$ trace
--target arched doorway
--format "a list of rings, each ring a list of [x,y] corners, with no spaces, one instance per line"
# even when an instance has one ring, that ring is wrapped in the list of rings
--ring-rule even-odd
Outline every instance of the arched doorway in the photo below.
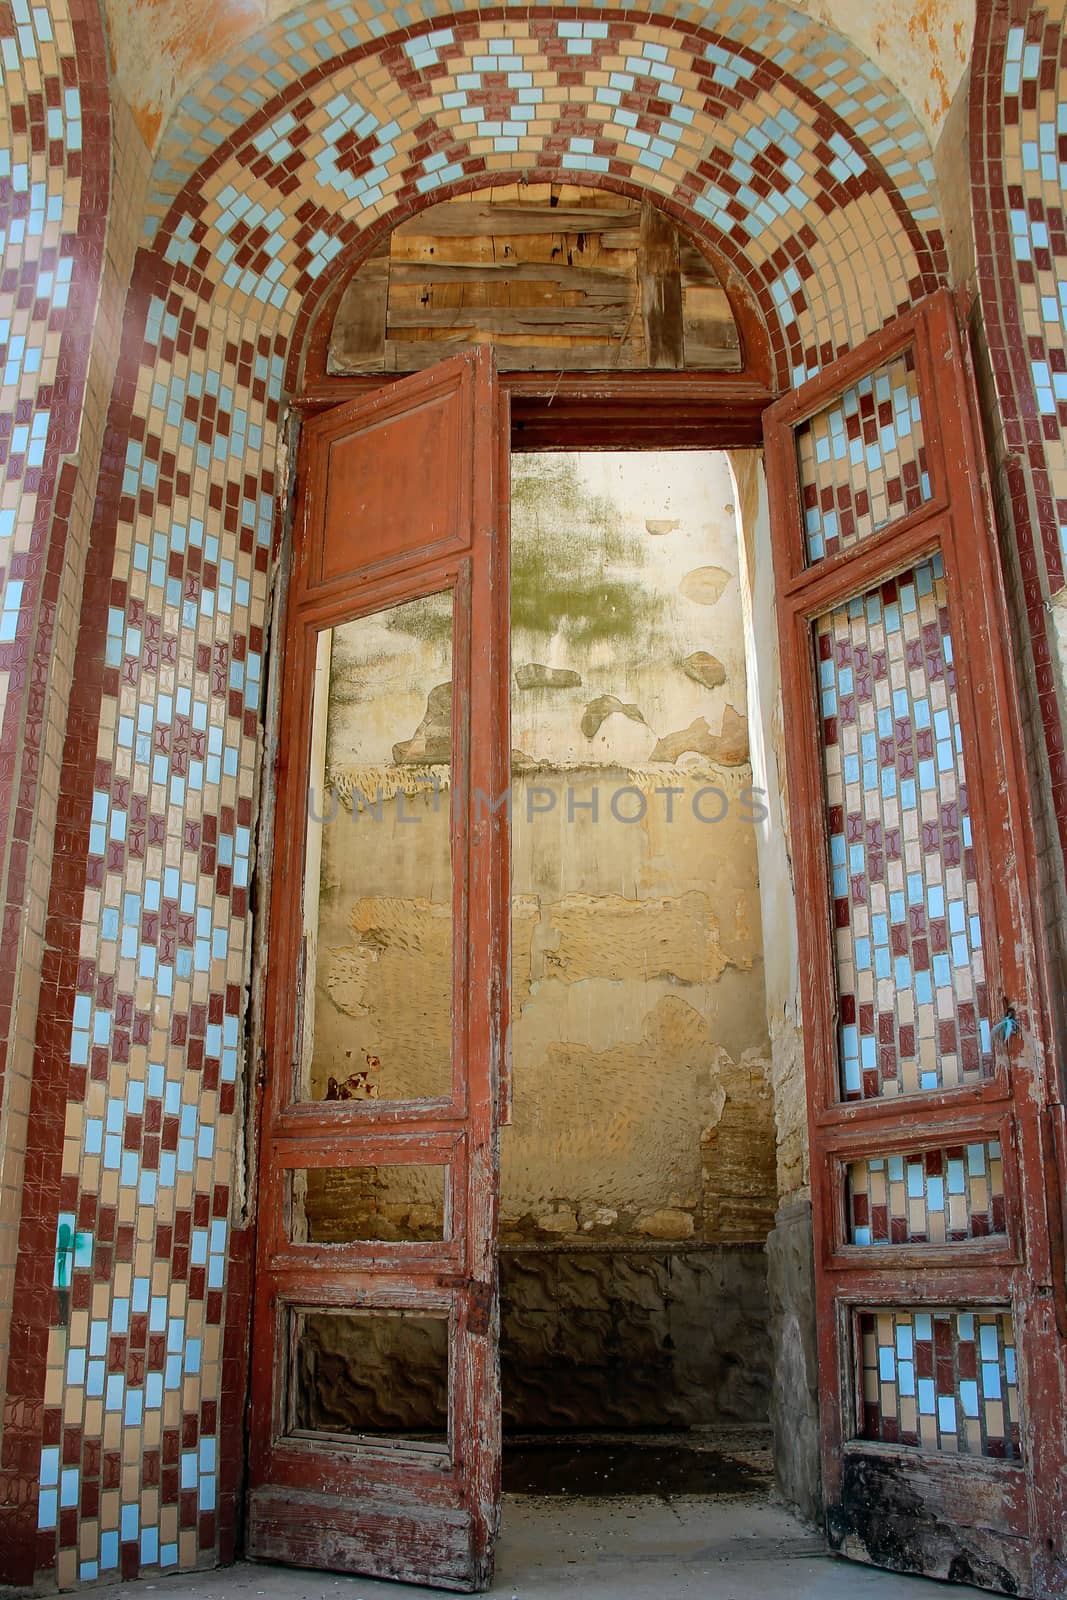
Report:
[[[1018,1394],[1046,1382],[1040,1280],[1045,1204],[1027,1083],[1041,1068],[1023,878],[1004,883],[993,859],[1026,857],[1025,801],[1014,777],[1010,673],[994,623],[1001,592],[980,493],[980,461],[950,302],[944,295],[894,325],[771,410],[767,434],[797,887],[802,901],[827,913],[800,917],[802,990],[814,1208],[823,1484],[832,1539],[861,1558],[1038,1594],[1056,1558],[1037,1542],[1048,1509],[1023,1449]],[[251,1550],[262,1555],[385,1571],[414,1577],[475,1588],[487,1582],[495,1520],[499,1415],[495,1347],[496,1141],[507,1030],[506,605],[501,577],[509,425],[486,356],[435,366],[416,352],[428,375],[338,405],[344,380],[322,380],[311,393],[288,635],[290,727],[306,730],[314,674],[309,641],[344,621],[451,591],[452,695],[438,731],[451,763],[452,1049],[438,1087],[311,1112],[300,1076],[268,1077],[256,1371],[257,1452],[252,1467]],[[394,1362],[416,1333],[439,1353],[440,1437],[385,1447],[369,1426],[341,1447],[348,1490],[326,1507],[317,1488],[338,1441],[301,1411],[301,1370],[331,1351],[339,1318],[348,1318],[349,1347],[375,1348],[390,1323]],[[562,420],[547,417],[569,361],[553,377],[505,380],[545,439],[585,426],[596,443],[669,435],[671,411],[696,399],[724,443],[751,443],[751,421],[729,396],[763,408],[743,378],[577,376]],[[311,1250],[292,1228],[293,1175],[356,1162],[447,1167],[435,1239],[351,1240],[341,1253]],[[274,985],[305,962],[316,928],[299,909],[309,750],[295,749],[279,830],[292,885],[276,916]],[[299,1060],[308,1025],[288,1000],[274,1009],[274,1059]],[[436,321],[430,292],[414,314],[430,331],[495,320],[492,299]],[[369,306],[349,286],[326,303],[366,331]],[[390,292],[370,276],[383,329],[373,360],[386,361]],[[660,399],[658,419],[625,420],[635,397]],[[463,676],[473,652],[489,677]],[[316,1262],[321,1299],[306,1287]]]

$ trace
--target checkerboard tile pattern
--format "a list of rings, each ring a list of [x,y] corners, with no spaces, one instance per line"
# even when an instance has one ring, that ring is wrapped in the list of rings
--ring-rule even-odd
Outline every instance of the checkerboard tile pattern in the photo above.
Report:
[[[1010,1313],[992,1310],[958,1311],[885,1310],[859,1313],[857,1320],[862,1399],[858,1437],[933,1451],[1007,1459],[1019,1458],[1019,1404],[1013,1324]]]
[[[844,1099],[892,1096],[977,1082],[992,1073],[992,1047],[976,880],[942,563],[937,557],[834,610],[815,624],[823,720],[823,746],[838,981],[841,1086]]]
[[[926,461],[925,436],[913,352],[909,349],[862,379],[821,412],[806,420],[796,431],[798,470],[804,509],[807,560],[809,564],[837,554],[915,510],[932,496]]]
[[[997,1142],[953,1146],[920,1154],[880,1156],[850,1163],[847,1168],[847,1241],[855,1245],[940,1244],[1006,1234],[1006,1217],[1002,1152]]]
[[[71,670],[81,593],[76,574],[84,560],[92,502],[93,469],[100,449],[101,392],[111,373],[93,374],[89,360],[102,271],[109,190],[108,100],[104,40],[99,8],[82,0],[53,4],[5,6],[0,13],[0,823],[0,886],[4,935],[0,941],[0,1092],[4,1157],[0,1179],[0,1390],[5,1397],[0,1465],[0,1552],[29,1520],[36,1499],[40,1428],[40,1321],[50,1313],[59,1175],[26,1156],[27,1134],[47,1069],[36,1049],[37,1000],[50,975],[45,933],[64,728],[61,711]],[[63,1117],[62,1091],[44,1102],[59,1126]],[[29,1295],[20,1281],[27,1263],[34,1286]]]
[[[457,33],[471,37],[470,11],[453,27],[453,9],[435,0],[412,13],[357,1],[339,7],[315,0],[286,12],[271,28],[246,44],[240,61],[224,63],[201,80],[178,108],[158,159],[151,214],[161,219],[195,170],[224,143],[233,127],[258,116],[307,76],[370,46],[395,30],[410,29],[415,36],[405,51],[414,72],[444,78]],[[774,0],[755,9],[745,0],[730,0],[714,9],[714,28],[703,51],[710,91],[734,96],[769,62],[778,76],[790,77],[825,110],[856,129],[878,162],[898,176],[902,195],[918,223],[937,223],[930,153],[912,110],[874,63],[842,35]],[[519,57],[527,67],[526,52],[506,42],[522,33],[540,38],[542,61],[563,89],[580,85],[588,72],[618,54],[617,41],[638,42],[621,66],[669,87],[677,87],[669,43],[658,43],[639,6],[580,9],[538,4],[483,9],[472,55],[489,64],[481,70],[495,76],[508,69],[492,65],[492,56]],[[680,33],[709,25],[708,8],[682,0],[669,0],[656,11],[677,24]],[[843,138],[827,149],[826,159],[842,178],[863,170],[864,158]],[[458,92],[485,91],[482,84],[464,83]],[[787,163],[801,152],[790,148],[782,152]],[[800,181],[800,171],[788,170],[785,178]],[[773,206],[757,220],[773,221]],[[774,130],[755,149],[767,148]],[[497,37],[493,51],[483,41]],[[642,40],[653,46],[646,57]]]
[[[169,359],[169,377],[140,385],[122,472],[79,962],[71,1039],[72,1082],[63,1166],[70,1211],[61,1221],[84,1241],[71,1259],[70,1322],[50,1334],[48,1392],[58,1438],[46,1427],[42,1473],[59,1448],[64,1465],[55,1493],[39,1501],[40,1562],[57,1549],[61,1582],[215,1560],[222,1513],[232,1522],[232,1498],[220,1505],[220,1399],[225,1392],[224,1294],[231,1251],[229,1228],[238,1068],[247,980],[247,929],[269,563],[275,511],[273,467],[251,470],[264,428],[248,419],[257,395],[260,418],[277,422],[282,356],[266,335],[217,344],[177,300],[148,296],[139,346],[156,374]]]
[[[1067,545],[1067,235],[1064,219],[1064,189],[1067,184],[1067,44],[1055,19],[1055,8],[1048,8],[1040,38],[1032,27],[1013,25],[1007,36],[1003,73],[1004,101],[1004,155],[1017,181],[1008,190],[1010,227],[1021,318],[1027,334],[1026,357],[1051,480],[1058,484],[1056,511],[1058,545],[1046,551],[1052,588],[1062,587]]]
[[[12,803],[30,805],[33,787],[21,790],[10,775],[21,766],[29,656],[41,641],[35,636],[42,585],[41,560],[56,491],[60,457],[73,449],[79,425],[78,403],[68,388],[70,371],[84,371],[92,322],[91,303],[99,272],[99,250],[91,236],[92,186],[84,196],[83,140],[87,121],[98,138],[101,124],[93,106],[85,108],[72,13],[64,6],[36,7],[20,4],[0,11],[0,174],[0,763],[0,809],[6,821]],[[13,901],[6,895],[5,945],[12,940],[26,885],[18,883]],[[80,222],[85,224],[90,248],[82,260],[76,244]],[[5,982],[0,1004],[6,1024],[14,998]],[[0,1029],[0,1094],[9,1032]]]

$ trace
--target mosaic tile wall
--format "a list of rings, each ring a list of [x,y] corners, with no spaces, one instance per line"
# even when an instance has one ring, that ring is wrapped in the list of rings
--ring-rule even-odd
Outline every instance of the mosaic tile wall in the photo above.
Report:
[[[589,176],[661,195],[737,264],[766,315],[782,380],[803,377],[941,280],[945,266],[924,135],[891,85],[843,39],[784,7],[754,9],[737,1],[717,14],[718,33],[701,31],[680,7],[676,26],[610,14],[525,7],[521,14],[420,20],[367,3],[296,11],[248,44],[184,106],[160,149],[147,247],[138,261],[106,450],[95,537],[108,556],[102,702],[79,726],[96,751],[81,851],[58,888],[80,908],[82,927],[73,1016],[62,1024],[68,1092],[65,1117],[35,1126],[35,1156],[56,1147],[63,1175],[47,1256],[53,1322],[13,1393],[26,1418],[18,1464],[33,1481],[34,1561],[63,1584],[214,1561],[232,1539],[239,1433],[226,1437],[228,1399],[240,1393],[241,1326],[229,1320],[226,1296],[240,1304],[248,1247],[233,1187],[247,976],[250,880],[282,401],[310,309],[348,248],[419,204],[521,166],[533,177]],[[973,939],[963,793],[949,830],[963,849],[960,894],[947,890],[943,917],[925,894],[939,886],[921,865],[931,958],[947,957],[956,986],[953,939]],[[988,1046],[980,997],[956,989],[956,1040],[936,1039],[933,1072],[982,1073]],[[918,960],[921,930],[897,953],[895,865],[884,864],[887,943],[872,924],[872,974],[884,958]],[[879,1055],[870,1080],[863,1005],[855,1019],[859,1093],[893,1086]],[[958,761],[935,776],[939,805],[960,782]],[[929,758],[916,720],[914,762],[938,761],[939,724]],[[929,665],[945,648],[941,638],[926,664],[930,702],[945,691]],[[887,1006],[898,1049],[909,1020]],[[933,923],[945,921],[946,950],[933,950]],[[866,791],[857,806],[865,828],[875,820]]]
[[[1049,600],[1064,590],[1067,547],[1067,252],[1063,196],[1067,168],[1067,38],[1064,0],[1027,9],[994,0],[979,7],[974,55],[971,126],[971,167],[983,355],[989,366],[995,422],[990,439],[1001,533],[1010,555],[1006,565],[1025,696],[1025,727],[1032,767],[1041,774],[1034,799],[1049,941],[1056,967],[1053,984],[1062,1052],[1067,1033],[1067,904],[1064,893],[1064,854],[1067,850],[1067,755],[1064,751],[1062,685]]]
[[[932,170],[924,135],[891,86],[843,40],[793,13],[726,7],[713,34],[685,21],[670,29],[629,16],[534,7],[521,22],[500,11],[415,26],[382,44],[385,20],[354,5],[332,9],[328,43],[320,7],[291,13],[180,110],[160,152],[151,226],[169,261],[210,276],[217,256],[226,288],[282,309],[324,277],[330,262],[368,226],[483,174],[592,175],[646,187],[677,204],[732,257],[764,307],[784,380],[813,371],[863,328],[872,329],[941,279],[946,260],[930,189]]]
[[[847,1168],[847,1241],[855,1245],[938,1244],[1006,1234],[1006,1215],[1002,1151],[997,1142],[955,1146],[914,1155],[893,1154],[850,1163]]]
[[[105,225],[109,196],[109,149],[106,56],[98,6],[74,0],[72,4],[4,6],[0,12],[0,887],[3,921],[0,956],[0,1391],[5,1394],[0,1449],[0,1551],[8,1547],[12,1524],[35,1511],[40,1444],[40,1382],[26,1382],[35,1365],[38,1325],[48,1319],[60,1173],[25,1163],[26,1137],[48,1076],[36,1049],[38,994],[49,991],[53,976],[45,936],[64,729],[62,710],[72,671],[95,470],[78,471],[79,451],[91,465],[99,459],[102,415],[115,367],[93,370],[94,309],[105,260]],[[38,1265],[43,1281],[12,1320],[17,1258]],[[50,1113],[61,1125],[68,1073],[66,1040],[62,1040],[58,1093],[51,1096]],[[121,310],[121,284],[111,302],[112,314]]]
[[[27,738],[41,751],[39,705],[26,727],[28,666],[41,646],[47,663],[49,642],[41,638],[42,557],[46,547],[61,462],[74,447],[79,421],[79,394],[70,381],[84,375],[107,197],[106,174],[101,192],[95,163],[86,174],[82,151],[87,125],[99,140],[103,130],[94,88],[85,105],[74,23],[82,17],[63,6],[33,8],[21,4],[0,12],[0,346],[0,810],[5,838],[14,807],[32,805],[33,784],[28,792],[15,780]],[[5,882],[4,960],[0,964],[0,1010],[7,1024],[14,1001],[12,952],[26,885]],[[0,1032],[0,1091],[9,1037],[6,1025]],[[85,260],[75,246],[80,223],[86,226]],[[6,877],[11,866],[5,854],[2,865]]]
[[[808,419],[796,431],[799,480],[803,499],[807,561],[811,564],[849,548],[898,519],[918,510],[932,495],[926,463],[925,438],[913,352],[909,349],[844,392],[830,407]]]
[[[857,1318],[862,1378],[862,1409],[858,1437],[934,1451],[1007,1459],[1019,1458],[1019,1405],[1014,1335],[1011,1314],[997,1311],[896,1311],[861,1312]]]
[[[936,558],[848,603],[815,624],[822,701],[823,743],[838,979],[840,1065],[844,1099],[892,1096],[977,1082],[992,1072],[992,1045],[952,653],[941,557]]]
[[[545,18],[425,29],[312,79],[232,133],[238,103],[229,82],[227,135],[154,233],[154,253],[141,259],[129,336],[128,442],[112,495],[115,536],[71,1054],[76,1084],[66,1120],[57,1283],[69,1273],[70,1324],[49,1330],[35,1561],[64,1583],[213,1560],[233,1537],[233,1480],[241,1446],[220,1439],[229,1391],[239,1391],[239,1330],[227,1333],[224,1285],[232,1292],[234,1127],[247,982],[248,906],[279,421],[289,344],[301,327],[297,309],[364,225],[534,152],[545,171],[603,174],[680,196],[697,225],[726,225],[762,260],[754,277],[801,369],[884,316],[932,282],[939,265],[937,230],[892,223],[903,203],[862,141],[808,89],[706,37],[642,24]],[[820,259],[842,261],[841,230],[870,258],[881,247],[887,266],[880,299],[828,295],[816,317],[803,287]],[[693,176],[723,139],[737,170],[712,165],[734,211],[713,218],[694,205],[709,180]],[[757,193],[771,206],[756,241],[742,224]],[[884,90],[859,71],[845,80],[873,102]],[[814,342],[820,328],[836,330],[823,351]],[[283,57],[297,61],[298,23]],[[823,197],[800,208],[806,184]]]

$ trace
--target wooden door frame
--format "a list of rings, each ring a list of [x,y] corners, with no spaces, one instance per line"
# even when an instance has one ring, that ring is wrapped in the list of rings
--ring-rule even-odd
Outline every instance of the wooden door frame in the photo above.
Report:
[[[500,386],[510,396],[511,437],[503,449],[552,450],[760,450],[764,460],[775,567],[775,607],[788,605],[795,627],[814,613],[783,545],[800,537],[796,527],[787,528],[789,498],[764,449],[763,415],[780,397],[762,380],[744,374],[673,373],[518,373],[500,375]],[[1019,730],[1015,666],[1007,629],[1000,555],[985,486],[961,475],[961,463],[947,463],[986,542],[991,582],[976,569],[958,578],[957,607],[978,599],[998,664],[996,698],[1008,760],[999,777],[1004,803],[998,825],[1012,837],[1018,869],[1018,894],[1011,919],[1032,932],[1026,958],[1031,974],[1031,1007],[1047,1018],[1048,967],[1040,918],[1036,915],[1040,878],[1030,809],[1030,776]],[[830,1068],[825,1057],[833,1041],[831,1019],[822,1017],[822,1032],[805,1022],[806,1092],[814,1201],[824,1217],[837,1201],[827,1174],[836,1148],[824,1132]],[[790,788],[821,805],[821,791],[816,786],[814,701],[801,703],[811,684],[783,681],[784,735]],[[1033,1128],[1019,1163],[1024,1179],[1044,1193],[1054,1233],[1042,1266],[1055,1285],[1057,1311],[1067,1320],[1059,1206],[1051,1206],[1059,1171],[1046,1140]],[[316,374],[289,403],[298,420],[391,383],[393,376],[327,378]],[[809,828],[794,828],[797,902],[818,904],[827,893],[828,863],[812,847]],[[807,951],[826,969],[828,950],[811,920],[797,917],[803,965]],[[970,351],[960,340],[954,302],[948,291],[940,291],[959,359],[969,371]],[[1006,1137],[1011,1103],[996,1085],[971,1092],[976,1108],[998,1096],[1004,1108],[1002,1131]],[[909,315],[879,336],[887,357],[902,343]],[[858,1105],[851,1116],[877,1138],[880,1109]],[[1018,1236],[1006,1241],[1001,1261],[1021,1260]],[[976,408],[965,421],[974,440],[982,441],[982,427]],[[826,1317],[816,1298],[812,1308],[822,1341]],[[891,530],[903,550],[909,537],[909,525]],[[827,392],[840,386],[841,364],[826,381]],[[946,1281],[958,1271],[955,1262],[940,1264]],[[870,556],[873,567],[885,556],[882,544]],[[981,757],[973,748],[965,753],[970,768]],[[1028,1278],[1038,1273],[1032,1260],[1026,1270]],[[916,556],[930,546],[916,540]],[[839,1250],[833,1252],[835,1266],[844,1264]]]
[[[499,384],[510,400],[511,450],[721,450],[763,447],[762,415],[778,396],[761,379],[739,374],[708,374],[692,372],[556,373],[499,373]],[[308,417],[348,399],[375,392],[399,375],[312,380],[290,403],[295,414]]]

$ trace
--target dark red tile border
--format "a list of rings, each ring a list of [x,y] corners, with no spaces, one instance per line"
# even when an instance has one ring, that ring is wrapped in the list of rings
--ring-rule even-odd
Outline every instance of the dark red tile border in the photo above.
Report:
[[[43,1402],[49,1327],[57,1320],[56,1294],[52,1286],[61,1185],[62,1149],[70,1073],[70,1042],[83,874],[75,842],[88,829],[79,822],[86,773],[91,788],[97,726],[85,696],[80,638],[79,663],[72,686],[45,939],[15,1279],[15,1314],[12,1320],[0,1456],[0,1582],[29,1585],[46,1550],[36,1527],[40,1452],[48,1421]],[[100,277],[109,197],[111,146],[107,53],[101,13],[92,0],[71,0],[83,115],[82,190],[77,236],[69,242],[75,259],[74,290],[60,345],[58,369],[46,455],[56,461],[76,448]],[[34,803],[44,732],[44,690],[54,643],[53,633],[60,578],[65,560],[76,465],[66,461],[51,482],[41,481],[33,535],[41,550],[40,603],[22,693],[9,696],[0,746],[19,763],[19,809]],[[82,636],[89,618],[103,629],[107,602],[101,604],[100,563],[90,556],[82,608]],[[22,911],[22,884],[15,860],[5,888],[5,933]],[[6,1000],[13,979],[16,939],[0,940],[0,982]],[[12,792],[6,792],[0,822],[0,837],[11,850]]]

